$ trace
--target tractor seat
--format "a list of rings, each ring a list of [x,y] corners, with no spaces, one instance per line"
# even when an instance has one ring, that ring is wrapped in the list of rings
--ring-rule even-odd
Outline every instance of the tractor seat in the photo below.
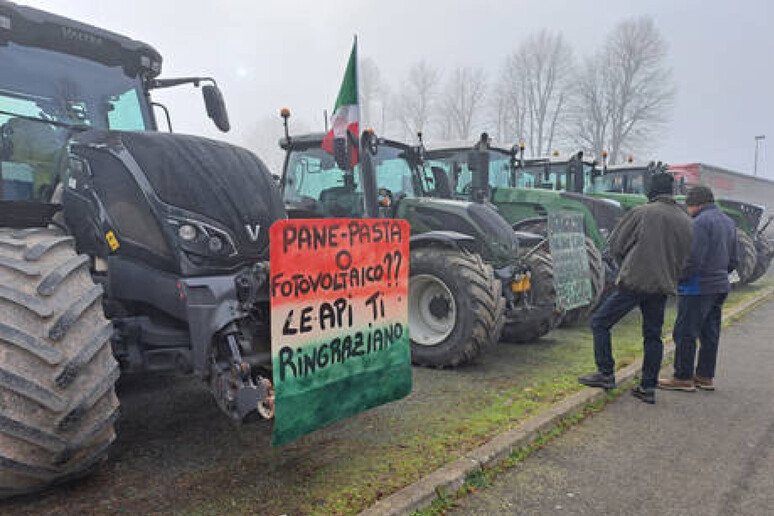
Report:
[[[435,166],[431,166],[431,171],[433,175],[435,188],[435,192],[438,197],[448,199],[452,197],[452,193],[451,184],[447,175],[442,168]]]
[[[362,203],[363,199],[361,193],[355,191],[353,187],[347,186],[337,186],[321,191],[319,204],[324,216],[339,217],[358,217],[362,216]]]

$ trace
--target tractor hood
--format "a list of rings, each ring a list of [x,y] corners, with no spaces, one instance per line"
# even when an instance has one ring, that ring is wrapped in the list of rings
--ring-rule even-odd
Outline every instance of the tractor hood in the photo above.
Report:
[[[431,231],[453,231],[473,237],[481,247],[480,251],[486,260],[490,261],[496,268],[514,264],[518,254],[519,242],[513,230],[492,205],[479,203],[431,198],[404,198],[398,202],[396,217],[408,220],[413,234],[419,234]]]
[[[228,242],[228,249],[210,256],[206,252],[198,254],[201,264],[231,265],[257,258],[268,257],[269,229],[273,222],[286,216],[278,188],[265,165],[250,151],[224,143],[194,136],[149,132],[88,131],[77,136],[71,146],[71,154],[88,162],[94,187],[120,233],[131,236],[135,240],[146,240],[151,231],[136,223],[149,215],[155,220],[170,249],[184,249],[191,242],[182,242],[176,237],[179,225],[191,223],[210,235],[209,227]],[[146,247],[154,248],[158,246],[146,243]]]
[[[624,215],[624,210],[619,203],[604,199],[597,199],[581,194],[570,192],[561,192],[561,196],[565,199],[570,199],[583,204],[589,209],[599,227],[610,232]]]

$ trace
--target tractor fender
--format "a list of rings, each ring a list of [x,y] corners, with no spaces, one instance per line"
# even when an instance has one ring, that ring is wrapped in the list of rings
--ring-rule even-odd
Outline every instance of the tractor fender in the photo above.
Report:
[[[528,248],[528,249],[536,246],[544,242],[547,239],[543,235],[536,233],[521,231],[516,231],[514,232],[519,243],[520,249]]]
[[[414,235],[410,237],[410,245],[411,249],[435,245],[437,246],[461,248],[469,251],[478,252],[478,243],[474,237],[459,232],[436,230]]]
[[[534,217],[521,220],[513,224],[512,227],[515,231],[522,231],[522,228],[530,228],[538,224],[547,224],[548,218],[546,217]]]

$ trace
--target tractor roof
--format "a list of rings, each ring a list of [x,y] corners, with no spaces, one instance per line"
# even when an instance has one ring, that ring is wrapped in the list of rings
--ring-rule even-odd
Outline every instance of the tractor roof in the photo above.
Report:
[[[630,163],[626,163],[614,165],[607,166],[607,172],[620,172],[634,170],[647,170],[651,162],[634,162]]]
[[[431,144],[425,145],[425,149],[430,156],[436,156],[448,153],[461,152],[475,149],[474,145],[467,142],[454,141],[452,142],[435,142]],[[562,164],[568,162],[573,154],[561,156],[547,156],[524,158],[525,165],[544,164],[544,163],[553,164]],[[490,145],[488,150],[510,155],[512,149],[507,147],[495,145]],[[591,164],[595,161],[584,157],[582,161]]]
[[[64,53],[99,62],[109,66],[122,66],[127,74],[134,76],[140,73],[147,76],[154,77],[160,73],[162,59],[160,54],[149,45],[106,30],[34,8],[18,5],[5,0],[0,0],[0,46],[10,41],[23,46],[34,47]]]
[[[312,133],[307,133],[291,136],[289,142],[287,138],[283,137],[279,140],[279,145],[283,150],[287,150],[290,148],[306,148],[314,146],[320,146],[326,135],[326,132],[316,132]],[[395,140],[378,137],[379,144],[386,143],[393,147],[410,148],[408,144]]]

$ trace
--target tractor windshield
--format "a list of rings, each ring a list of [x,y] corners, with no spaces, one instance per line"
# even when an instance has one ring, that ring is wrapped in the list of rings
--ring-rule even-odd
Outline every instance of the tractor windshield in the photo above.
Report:
[[[428,189],[431,193],[438,188],[439,179],[438,174],[442,172],[447,176],[453,192],[459,196],[464,196],[469,193],[473,185],[473,169],[470,165],[471,161],[470,149],[454,151],[444,151],[438,152],[425,161],[424,166],[426,172],[430,172],[428,179],[431,185]],[[511,157],[507,154],[496,152],[489,152],[489,168],[488,183],[492,188],[508,187],[510,183],[511,169]]]
[[[528,162],[522,167],[518,168],[516,187],[537,188],[541,188],[555,190],[564,190],[566,186],[566,181],[567,163],[551,163],[544,161],[537,161],[532,163]]]
[[[362,184],[360,163],[351,170],[342,170],[336,163],[334,157],[318,146],[291,149],[288,159],[284,181],[284,200],[293,209],[326,217],[363,217],[365,213],[365,201]],[[380,195],[390,195],[394,200],[406,197],[416,197],[421,190],[418,177],[404,148],[381,144],[372,160],[375,168],[376,184]]]
[[[619,193],[642,194],[646,194],[645,177],[645,172],[641,171],[624,171],[619,172],[607,172],[592,179],[592,193]]]
[[[354,170],[343,170],[339,168],[333,156],[318,146],[290,150],[284,180],[284,201],[292,208],[326,217],[362,217],[365,212],[364,200],[360,178],[360,166],[356,165]]]
[[[377,149],[376,155],[372,158],[376,171],[376,180],[377,188],[386,190],[396,199],[404,197],[417,197],[422,188],[415,173],[406,149],[399,147],[393,147],[388,144],[380,144]]]
[[[75,56],[38,48],[23,46],[10,42],[0,47],[0,61],[3,70],[0,81],[0,200],[23,200],[48,201],[57,177],[60,160],[64,157],[66,144],[73,131],[91,128],[125,130],[144,130],[152,128],[150,114],[140,78],[128,76],[120,66],[109,66]]]

